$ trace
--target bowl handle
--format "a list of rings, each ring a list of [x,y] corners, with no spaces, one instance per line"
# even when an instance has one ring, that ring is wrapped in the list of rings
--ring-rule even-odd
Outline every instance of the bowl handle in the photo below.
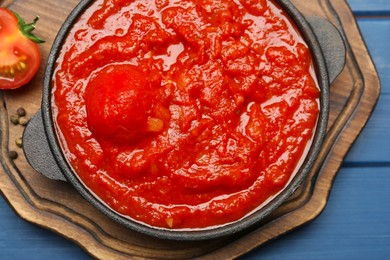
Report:
[[[323,18],[316,16],[310,16],[306,18],[316,37],[320,45],[321,50],[323,54],[328,73],[329,82],[332,83],[342,71],[345,65],[346,55],[346,49],[343,37],[337,28],[331,23],[327,20]]]
[[[53,155],[46,136],[42,119],[42,114],[40,109],[29,121],[24,131],[23,136],[23,149],[27,160],[34,169],[46,177],[52,179],[57,180],[66,181],[66,179],[59,168],[55,159]]]

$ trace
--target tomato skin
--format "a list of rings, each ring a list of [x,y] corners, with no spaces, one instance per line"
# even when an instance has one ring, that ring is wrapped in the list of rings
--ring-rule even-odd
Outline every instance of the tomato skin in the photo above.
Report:
[[[22,33],[18,26],[18,18],[9,10],[4,8],[0,8],[0,85],[0,89],[16,89],[28,83],[36,73],[40,65],[41,57],[39,49],[37,44]]]
[[[151,110],[153,95],[149,82],[145,79],[145,75],[136,69],[131,65],[110,65],[103,69],[88,85],[88,89],[86,93],[86,108],[88,116],[88,124],[92,132],[96,135],[107,139],[115,140],[119,143],[126,141],[131,142],[145,135],[148,116],[147,111]],[[106,86],[115,86],[115,88],[110,88]]]

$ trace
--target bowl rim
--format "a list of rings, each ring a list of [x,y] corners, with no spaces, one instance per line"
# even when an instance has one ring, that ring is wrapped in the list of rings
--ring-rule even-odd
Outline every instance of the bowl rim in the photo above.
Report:
[[[60,169],[65,177],[83,197],[86,200],[104,214],[116,222],[132,230],[154,237],[162,239],[188,241],[206,240],[229,236],[243,231],[256,226],[291,196],[307,177],[315,161],[318,156],[325,137],[326,130],[329,113],[329,89],[330,85],[325,60],[319,43],[311,27],[305,18],[289,0],[274,0],[274,2],[282,8],[296,25],[308,46],[311,51],[319,87],[321,91],[319,100],[320,104],[320,109],[315,134],[314,132],[312,143],[304,161],[295,175],[281,191],[281,192],[265,205],[254,212],[237,221],[213,228],[197,230],[175,230],[163,229],[146,225],[122,216],[104,203],[92,192],[83,184],[68,162],[62,150],[56,131],[52,114],[51,101],[52,80],[58,55],[62,47],[62,43],[66,38],[73,24],[84,11],[87,8],[93,3],[93,0],[82,0],[73,10],[67,18],[57,34],[49,54],[44,75],[42,99],[41,109],[44,128],[49,146]]]

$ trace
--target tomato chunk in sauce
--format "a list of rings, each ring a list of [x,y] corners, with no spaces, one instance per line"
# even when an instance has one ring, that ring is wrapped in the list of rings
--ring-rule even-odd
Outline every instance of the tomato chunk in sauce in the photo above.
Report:
[[[119,213],[139,222],[156,227],[172,229],[205,228],[237,221],[260,207],[284,188],[295,174],[312,140],[319,112],[319,90],[308,46],[286,13],[271,0],[97,0],[80,17],[68,35],[57,61],[57,65],[53,79],[53,116],[66,158],[83,183],[110,207]]]

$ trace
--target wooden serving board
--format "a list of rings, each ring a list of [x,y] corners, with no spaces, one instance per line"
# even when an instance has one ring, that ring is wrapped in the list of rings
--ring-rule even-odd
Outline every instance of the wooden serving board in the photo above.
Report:
[[[1,105],[0,109],[0,140],[1,146],[0,191],[20,217],[30,222],[51,230],[73,241],[94,257],[101,259],[156,258],[175,259],[196,257],[216,259],[237,257],[310,221],[317,217],[326,205],[333,181],[345,156],[372,113],[380,93],[380,84],[377,73],[369,55],[351,11],[344,0],[292,0],[303,14],[322,16],[332,22],[342,33],[347,45],[347,55],[346,66],[331,88],[331,108],[326,141],[306,183],[262,225],[248,233],[240,234],[232,238],[198,242],[185,242],[163,241],[133,232],[108,219],[90,205],[67,183],[47,179],[32,169],[25,159],[23,152],[15,143],[15,139],[22,136],[24,127],[10,123],[10,115],[15,113],[16,109],[22,106],[27,110],[27,118],[38,112],[41,100],[43,72],[50,48],[57,32],[69,13],[78,4],[77,0],[52,1],[48,0],[0,0],[0,6],[8,7],[22,15],[28,21],[32,21],[37,14],[40,18],[37,34],[47,42],[40,46],[42,56],[42,66],[35,78],[26,86],[18,90],[0,92]],[[8,156],[10,150],[16,150],[19,156],[15,161]]]

